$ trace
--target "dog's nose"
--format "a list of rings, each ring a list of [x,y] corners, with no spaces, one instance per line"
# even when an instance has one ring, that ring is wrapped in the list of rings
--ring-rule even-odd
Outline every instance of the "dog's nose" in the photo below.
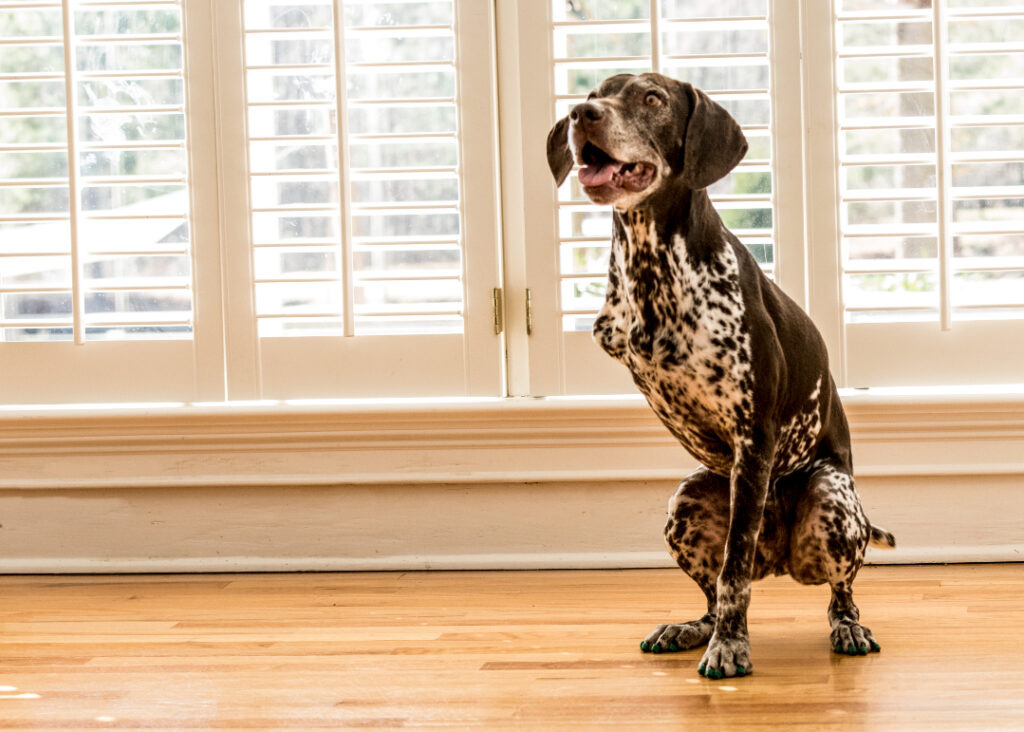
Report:
[[[604,112],[598,105],[590,102],[585,102],[575,106],[570,113],[570,120],[578,123],[581,119],[587,122],[596,122],[602,119]]]

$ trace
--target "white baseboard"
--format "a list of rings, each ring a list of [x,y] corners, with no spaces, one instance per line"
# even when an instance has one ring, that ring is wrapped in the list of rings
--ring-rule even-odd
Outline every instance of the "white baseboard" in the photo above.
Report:
[[[0,492],[0,573],[230,572],[647,568],[672,566],[662,539],[666,503],[676,481],[447,485],[298,486],[163,488]],[[897,535],[896,551],[869,550],[868,562],[882,564],[1024,561],[1024,530],[1019,519],[1024,499],[1020,478],[1013,476],[865,478],[858,483],[869,518]]]
[[[80,415],[0,414],[0,572],[190,572],[671,567],[662,540],[666,503],[679,481],[694,465],[638,399],[512,400],[368,406],[345,412],[338,407],[136,409]],[[1024,396],[1012,395],[887,401],[855,396],[845,398],[853,432],[858,485],[869,519],[896,534],[898,550],[868,554],[872,563],[1024,561]]]

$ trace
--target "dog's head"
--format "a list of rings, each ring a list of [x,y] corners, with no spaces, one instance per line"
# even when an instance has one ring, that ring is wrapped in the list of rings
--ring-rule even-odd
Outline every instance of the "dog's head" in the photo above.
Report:
[[[748,146],[740,127],[727,111],[694,86],[654,73],[622,74],[608,78],[568,115],[557,122],[548,135],[547,152],[550,169],[558,185],[564,181],[575,163],[580,164],[579,179],[585,193],[594,203],[611,204],[622,210],[634,208],[664,187],[667,181],[675,181],[688,190],[703,189],[722,178],[743,159]]]

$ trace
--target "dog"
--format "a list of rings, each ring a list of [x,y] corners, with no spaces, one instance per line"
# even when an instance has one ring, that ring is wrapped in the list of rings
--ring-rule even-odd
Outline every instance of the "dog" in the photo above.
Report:
[[[764,274],[754,258],[721,221],[705,189],[728,174],[746,156],[747,142],[739,125],[725,109],[690,84],[655,73],[612,75],[554,125],[547,138],[547,161],[558,186],[578,163],[581,189],[592,202],[613,205],[613,229],[606,298],[592,328],[598,346],[629,369],[635,383],[666,428],[702,466],[683,481],[669,503],[665,539],[676,564],[696,582],[707,598],[707,613],[696,621],[658,626],[640,645],[644,652],[682,651],[708,644],[697,671],[711,680],[752,673],[747,617],[752,580],[789,573],[798,583],[830,585],[830,645],[835,652],[861,656],[881,649],[870,630],[861,624],[851,590],[868,545],[895,548],[893,535],[869,523],[854,485],[849,426],[829,369],[825,342],[807,314]]]

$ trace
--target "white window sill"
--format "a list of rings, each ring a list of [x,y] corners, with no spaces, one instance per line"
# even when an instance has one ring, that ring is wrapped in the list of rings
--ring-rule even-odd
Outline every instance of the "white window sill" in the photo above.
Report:
[[[190,485],[324,485],[354,483],[468,483],[557,481],[676,480],[696,465],[663,428],[639,395],[600,397],[344,400],[191,404],[123,404],[0,408],[0,489],[23,489]],[[1024,474],[1024,385],[946,389],[889,389],[842,391],[854,439],[858,475]]]

